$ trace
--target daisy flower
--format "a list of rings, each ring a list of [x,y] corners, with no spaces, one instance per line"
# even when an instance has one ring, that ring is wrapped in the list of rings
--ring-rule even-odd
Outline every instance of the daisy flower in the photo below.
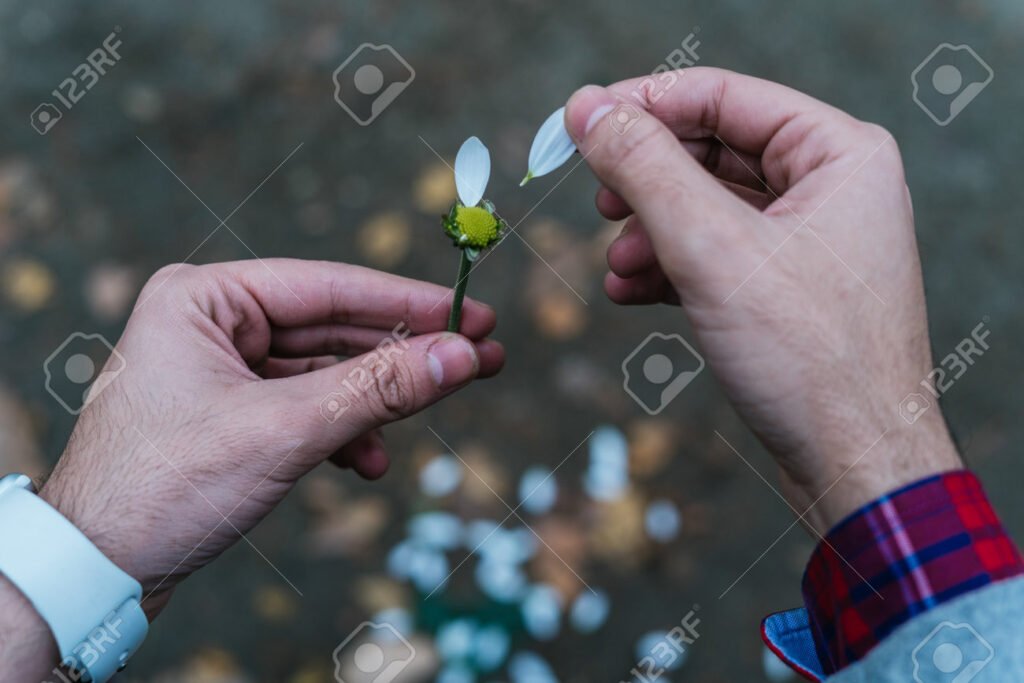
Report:
[[[457,154],[454,169],[458,199],[452,206],[448,214],[442,217],[442,225],[446,233],[461,251],[459,274],[454,290],[453,306],[449,320],[449,331],[458,331],[462,305],[472,264],[484,250],[499,242],[507,229],[507,224],[496,214],[494,206],[484,195],[489,179],[491,166],[489,150],[475,135],[465,141]]]

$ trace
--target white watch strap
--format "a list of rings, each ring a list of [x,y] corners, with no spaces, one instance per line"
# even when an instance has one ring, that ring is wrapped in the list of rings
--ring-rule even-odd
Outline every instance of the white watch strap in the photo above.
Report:
[[[86,680],[104,683],[125,665],[146,635],[148,624],[140,605],[142,586],[101,553],[90,540],[57,511],[33,493],[30,480],[23,475],[10,475],[0,480],[0,570],[29,600],[52,630],[64,663]]]

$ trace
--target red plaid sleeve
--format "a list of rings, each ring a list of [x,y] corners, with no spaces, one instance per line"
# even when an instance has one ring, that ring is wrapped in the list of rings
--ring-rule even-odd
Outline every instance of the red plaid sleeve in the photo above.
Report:
[[[933,607],[985,585],[1024,573],[1024,562],[992,508],[978,479],[969,471],[954,471],[918,481],[883,497],[862,508],[835,527],[813,553],[803,579],[803,594],[818,655],[825,673],[832,673],[859,659],[902,623]]]

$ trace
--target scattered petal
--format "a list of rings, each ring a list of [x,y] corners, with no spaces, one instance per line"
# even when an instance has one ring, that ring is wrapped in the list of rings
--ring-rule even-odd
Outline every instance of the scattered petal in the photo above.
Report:
[[[652,631],[641,636],[636,645],[635,654],[638,660],[648,657],[654,658],[658,667],[671,671],[679,669],[685,662],[687,655],[686,649],[676,649],[675,641],[669,638],[664,631]]]
[[[588,634],[598,630],[605,622],[610,611],[610,601],[607,594],[603,591],[595,591],[585,590],[580,592],[573,604],[570,611],[570,622],[578,632]]]
[[[447,557],[441,552],[424,548],[415,548],[410,559],[408,570],[408,577],[415,587],[423,593],[432,593],[439,590],[446,584],[450,569]]]
[[[513,683],[557,683],[557,679],[548,663],[538,655],[531,652],[520,652],[512,656],[509,666],[509,673]]]
[[[528,172],[522,181],[521,186],[526,184],[531,179],[545,175],[553,171],[565,163],[572,155],[576,151],[576,147],[565,128],[564,121],[564,106],[550,115],[538,131],[531,146],[528,163]]]
[[[510,644],[510,637],[507,630],[496,624],[483,627],[477,631],[473,646],[473,658],[478,668],[483,671],[491,671],[497,669],[504,661],[508,655]]]
[[[555,503],[558,495],[557,483],[553,474],[550,470],[542,467],[531,467],[524,474],[520,481],[519,488],[519,498],[522,508],[531,514],[540,515],[549,512]]]
[[[584,488],[591,497],[601,501],[611,501],[620,498],[629,486],[628,465],[628,444],[622,432],[613,427],[605,426],[597,428],[589,443],[590,463],[584,478]]]
[[[489,151],[476,136],[467,139],[461,147],[457,155],[454,168],[456,185],[459,198],[463,205],[469,207],[476,207],[483,198],[489,178],[491,166]]]
[[[522,528],[510,530],[502,528],[497,528],[491,533],[484,535],[479,542],[471,547],[484,559],[499,563],[518,564],[525,562],[535,554],[537,546],[536,538],[528,529]]]
[[[440,497],[445,496],[453,492],[463,480],[464,472],[461,464],[453,455],[443,454],[432,459],[421,469],[419,477],[420,488],[423,493],[432,497]]]
[[[457,619],[441,625],[436,635],[436,647],[439,655],[444,661],[461,660],[468,658],[472,653],[474,640],[476,633],[476,624],[470,619]]]
[[[438,674],[435,683],[475,683],[476,678],[471,669],[463,664],[454,664],[445,667]]]
[[[529,589],[521,607],[524,626],[531,636],[538,640],[545,641],[551,640],[559,634],[562,609],[562,597],[556,589],[545,585],[538,585]]]
[[[463,528],[462,521],[456,516],[450,513],[434,511],[417,514],[408,521],[407,529],[410,537],[430,547],[448,550],[458,547],[463,539]]]
[[[405,609],[397,607],[379,611],[370,618],[370,621],[377,624],[386,624],[392,627],[401,635],[405,637],[412,637],[414,629],[413,616]],[[381,637],[387,638],[389,635],[385,631],[381,631]],[[390,634],[390,639],[395,639],[394,635]]]
[[[513,564],[482,560],[476,565],[475,576],[477,584],[483,593],[497,602],[506,603],[517,602],[523,598],[527,587],[527,580],[526,576],[520,567]]]
[[[680,515],[675,505],[670,500],[659,500],[651,503],[645,511],[645,529],[648,535],[654,540],[662,543],[666,543],[672,540],[678,535],[681,525]]]

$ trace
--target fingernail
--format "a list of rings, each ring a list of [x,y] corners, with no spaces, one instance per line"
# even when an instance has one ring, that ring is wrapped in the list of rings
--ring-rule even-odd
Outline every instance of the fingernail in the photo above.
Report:
[[[435,383],[442,391],[464,384],[476,375],[478,366],[478,357],[475,349],[469,341],[460,335],[449,334],[442,337],[428,349],[428,364],[430,372]]]
[[[618,105],[618,101],[613,94],[603,87],[592,85],[587,85],[577,91],[570,99],[566,107],[567,130],[575,141],[582,140],[594,127],[598,122]]]

